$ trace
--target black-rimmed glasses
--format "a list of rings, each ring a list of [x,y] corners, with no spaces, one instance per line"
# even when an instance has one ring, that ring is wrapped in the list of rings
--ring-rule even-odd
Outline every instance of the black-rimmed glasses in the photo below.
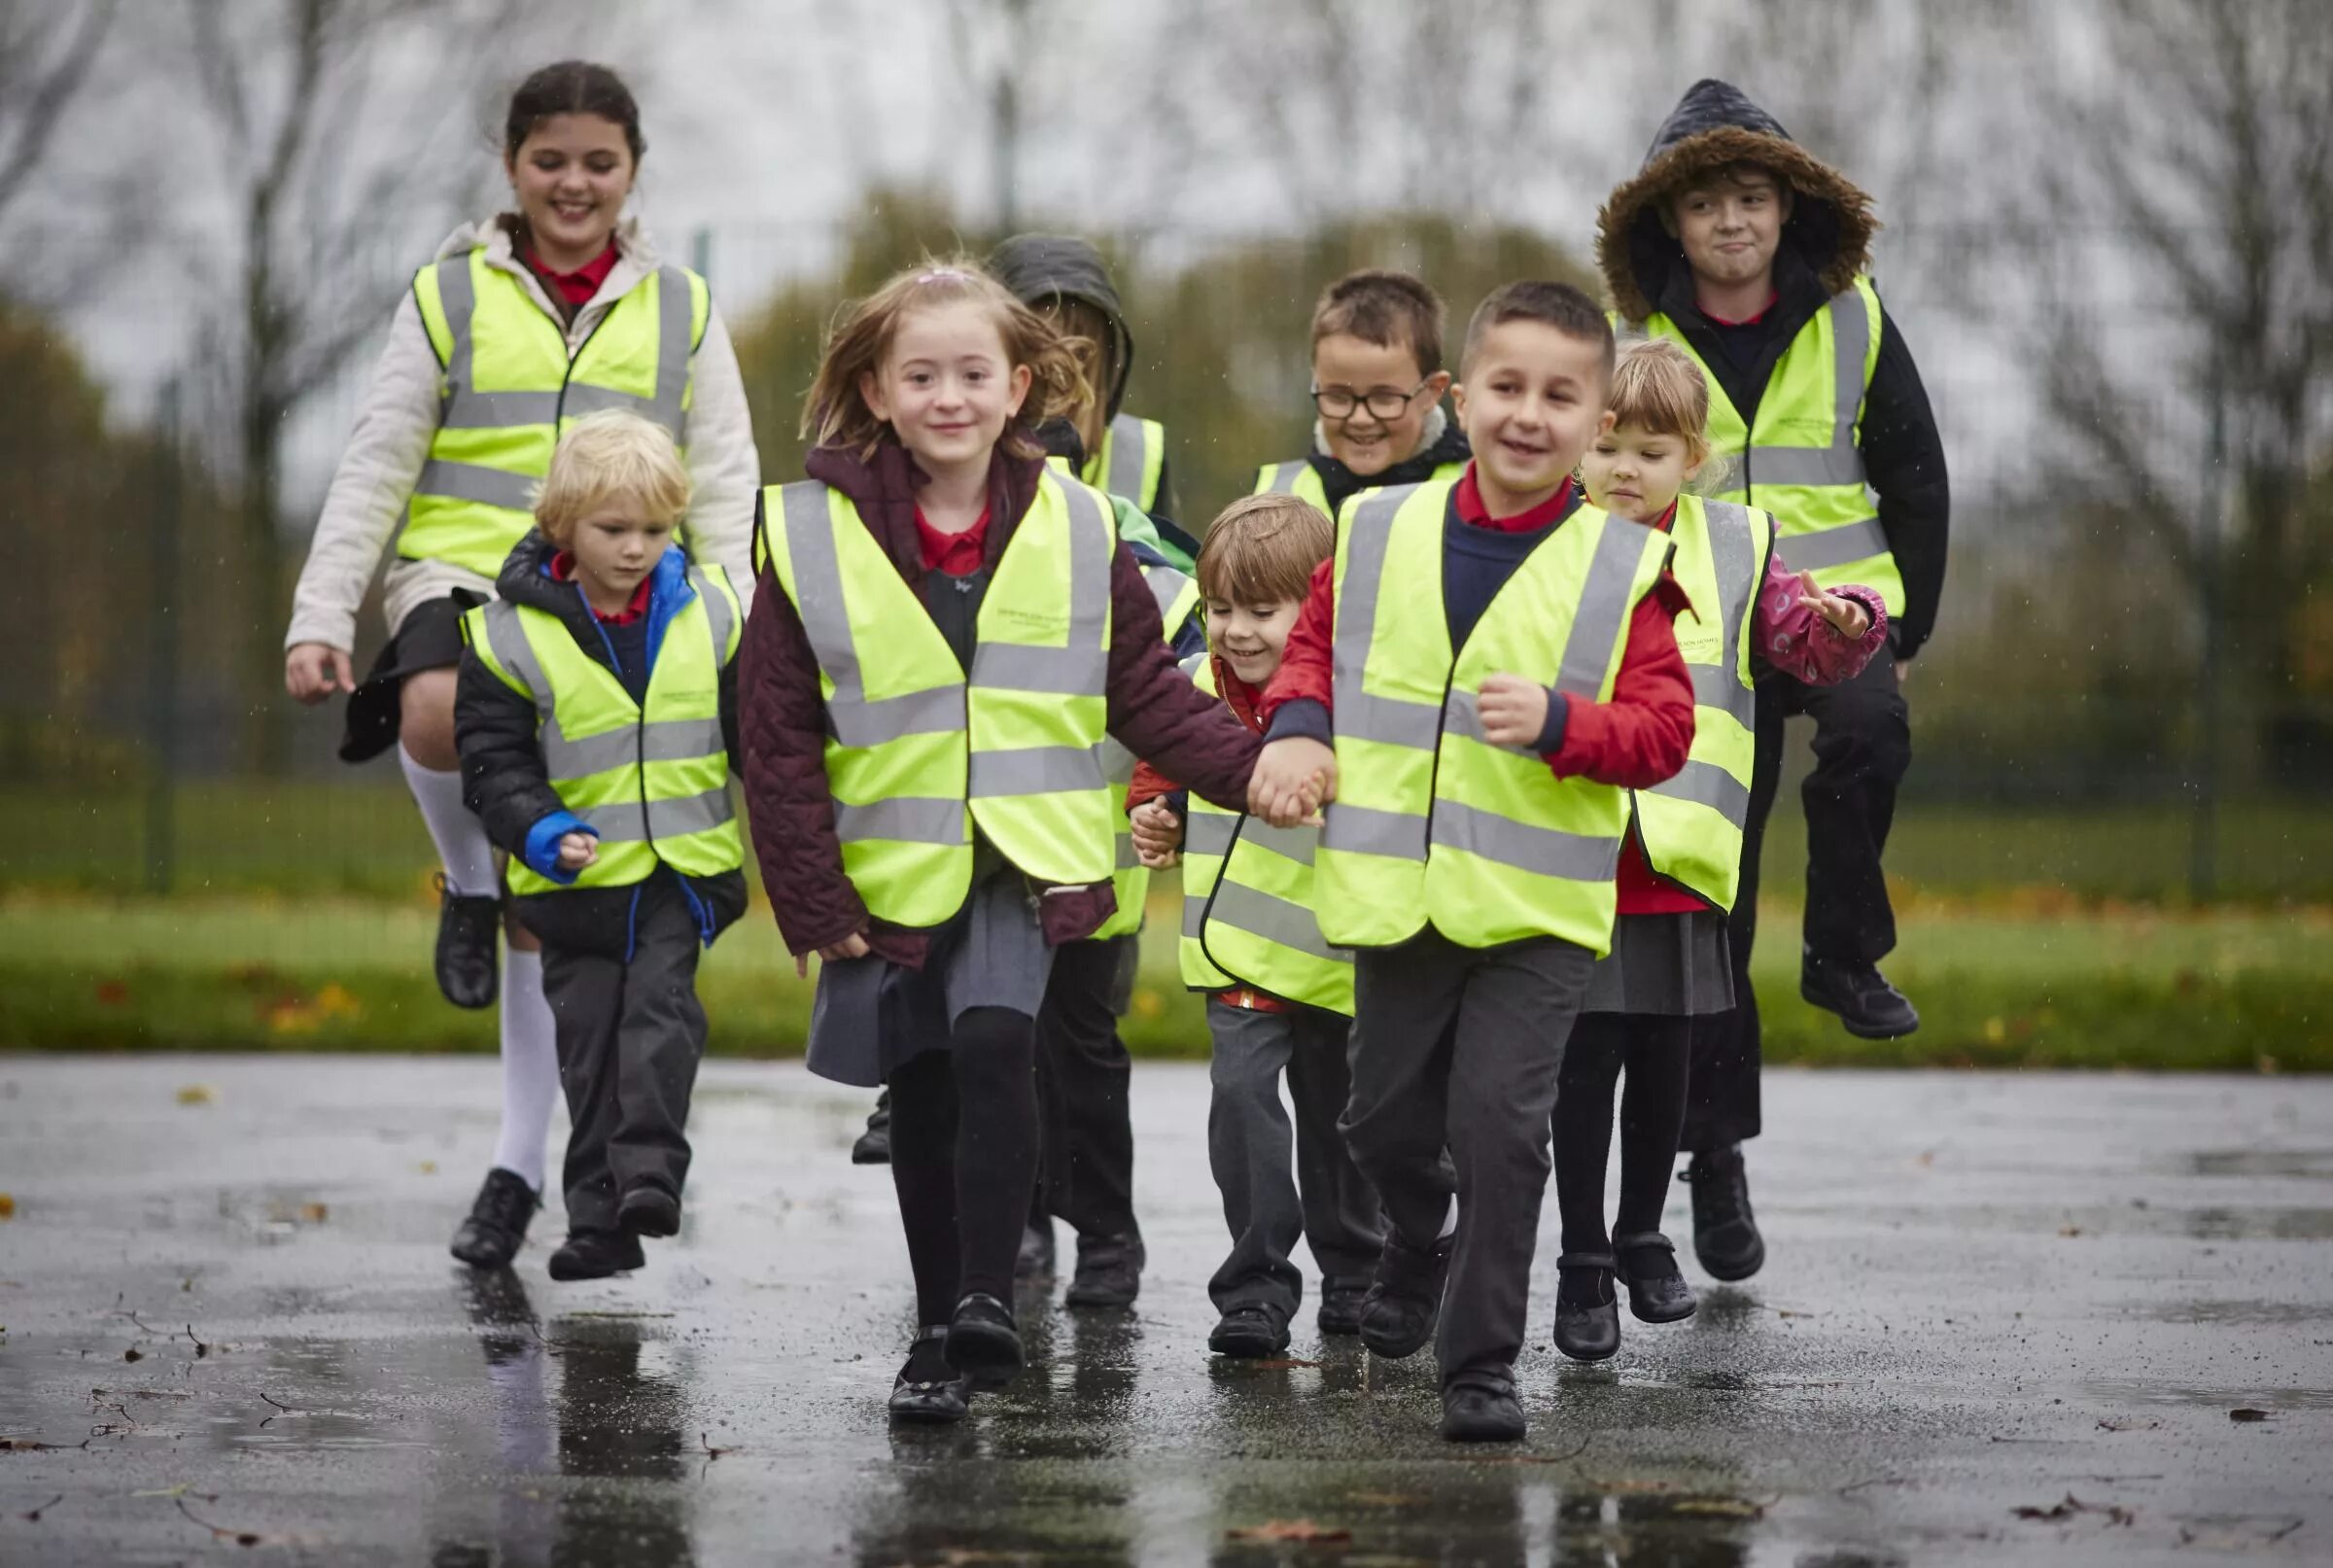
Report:
[[[1323,389],[1316,386],[1311,390],[1310,397],[1319,414],[1325,418],[1340,421],[1349,419],[1359,408],[1366,407],[1372,417],[1380,421],[1391,421],[1401,416],[1410,404],[1431,382],[1430,376],[1406,392],[1380,387],[1361,396],[1343,388]]]

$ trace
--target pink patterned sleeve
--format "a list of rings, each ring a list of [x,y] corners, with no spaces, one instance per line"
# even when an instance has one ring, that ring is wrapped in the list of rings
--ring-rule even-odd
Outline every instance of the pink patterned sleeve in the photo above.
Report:
[[[1864,606],[1871,623],[1862,639],[1850,641],[1813,610],[1799,603],[1800,587],[1796,575],[1786,565],[1778,548],[1769,553],[1767,572],[1758,596],[1753,630],[1755,651],[1775,670],[1810,685],[1835,685],[1857,677],[1886,643],[1887,611],[1879,592],[1860,584],[1830,590]]]

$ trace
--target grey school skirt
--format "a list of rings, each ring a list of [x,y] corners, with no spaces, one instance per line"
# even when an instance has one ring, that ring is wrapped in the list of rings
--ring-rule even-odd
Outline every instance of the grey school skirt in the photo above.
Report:
[[[1726,1012],[1733,1007],[1733,989],[1725,917],[1712,909],[1684,913],[1623,915],[1617,919],[1612,952],[1594,966],[1581,1012],[1673,1016],[1700,1016]]]
[[[906,1062],[927,1050],[947,1050],[956,1020],[974,1007],[1001,1007],[1035,1017],[1043,1003],[1054,952],[1045,942],[1025,876],[996,856],[954,919],[932,931],[925,965],[914,970],[875,956],[822,964],[814,1002],[806,1061],[809,1070],[830,1080],[862,1087],[880,1086]]]

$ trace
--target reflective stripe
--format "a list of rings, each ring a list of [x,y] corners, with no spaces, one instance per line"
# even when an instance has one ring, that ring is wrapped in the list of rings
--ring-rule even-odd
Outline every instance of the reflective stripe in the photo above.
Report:
[[[1608,515],[1583,585],[1577,610],[1567,635],[1554,690],[1595,701],[1600,695],[1604,678],[1624,621],[1634,608],[1629,594],[1644,542],[1643,526]]]
[[[1836,448],[1755,447],[1750,458],[1751,477],[1758,488],[1770,485],[1814,486],[1861,484],[1866,475],[1861,453],[1851,445],[1843,451]]]
[[[657,801],[651,807],[635,800],[571,809],[596,831],[603,844],[644,842],[649,838],[648,827],[651,818],[660,833],[672,838],[713,829],[732,819],[735,812],[725,787],[692,796]]]
[[[680,439],[684,426],[684,401],[692,358],[693,292],[684,269],[668,265],[658,269],[659,311],[656,383],[652,394],[645,397],[585,382],[569,382],[561,390],[479,392],[472,384],[474,360],[471,325],[475,302],[469,252],[437,262],[439,299],[453,340],[445,370],[447,392],[440,408],[440,429],[467,430],[544,425],[608,409],[634,411],[655,422]],[[501,505],[511,504],[490,497],[430,487],[426,470],[420,493],[440,494]],[[608,307],[610,313],[621,305],[620,299]]]
[[[1106,689],[1110,569],[1108,555],[1112,534],[1094,492],[1080,482],[1061,483],[1068,512],[1070,604],[1065,645],[1060,647],[982,641],[976,646],[970,679],[975,686],[1067,695],[1103,695]]]
[[[1445,797],[1434,802],[1431,833],[1436,846],[1463,851],[1530,874],[1580,881],[1606,881],[1616,875],[1620,848],[1620,839],[1589,837],[1522,823]]]
[[[1408,485],[1373,492],[1354,509],[1348,531],[1345,571],[1337,585],[1337,613],[1333,646],[1332,690],[1337,694],[1338,721],[1341,726],[1352,696],[1364,695],[1362,681],[1375,635],[1376,611],[1395,516],[1418,487]],[[1387,714],[1388,728],[1402,728],[1400,714]],[[1422,705],[1393,704],[1399,710]],[[1418,744],[1413,741],[1399,741],[1395,744]]]
[[[655,391],[645,416],[664,426],[679,440],[682,433],[685,415],[683,401],[689,375],[693,315],[692,292],[687,273],[676,265],[665,265],[658,269],[659,318],[658,356]]]
[[[547,772],[554,781],[572,781],[615,768],[644,763],[687,761],[725,754],[725,742],[718,718],[657,720],[571,741],[559,732],[555,721],[545,725],[540,740]]]
[[[1826,302],[1834,345],[1834,420],[1831,443],[1828,448],[1769,447],[1751,443],[1748,475],[1753,485],[1828,486],[1863,485],[1865,478],[1864,465],[1855,440],[1855,422],[1863,398],[1863,365],[1869,346],[1869,322],[1861,291],[1852,286]]]
[[[1241,842],[1255,845],[1295,862],[1307,866],[1312,865],[1320,830],[1306,826],[1279,828],[1253,817],[1246,819],[1238,834]]]
[[[1889,553],[1890,546],[1884,530],[1876,516],[1854,522],[1805,533],[1790,534],[1784,541],[1789,565],[1795,571],[1819,571]]]
[[[526,637],[516,606],[499,598],[486,606],[484,619],[490,648],[498,663],[526,685],[537,707],[540,722],[547,727],[554,726],[552,689],[531,644]]]
[[[971,753],[969,797],[978,799],[1103,788],[1105,782],[1097,748],[1087,750],[1069,747],[1037,747],[995,750],[975,750]]]
[[[609,410],[632,412],[661,424],[662,420],[656,417],[654,399],[592,383],[570,382],[565,389],[559,412],[567,419],[576,419],[588,414]]]
[[[1746,727],[1755,726],[1755,692],[1739,680],[1734,664],[1730,660],[1722,666],[1689,665],[1696,705],[1725,711]]]
[[[1137,760],[1134,754],[1114,738],[1106,734],[1099,744],[1102,769],[1105,779],[1112,784],[1121,788],[1131,785],[1135,765]],[[1122,834],[1130,830],[1122,820],[1119,830]]]
[[[837,801],[835,807],[838,837],[842,842],[887,841],[958,847],[968,842],[964,802],[951,797],[891,796],[863,806]]]
[[[973,684],[990,689],[1067,695],[1093,695],[1092,660],[1082,649],[997,643],[980,643],[976,647],[972,677]]]
[[[1704,806],[1718,811],[1736,828],[1744,827],[1748,812],[1749,788],[1722,767],[1704,760],[1688,760],[1681,773],[1652,788],[1650,792],[1663,797]]]
[[[476,299],[470,270],[470,251],[440,260],[435,266],[440,305],[452,341],[445,367],[448,388],[457,392],[468,389],[472,378],[473,357],[471,327]]]
[[[1332,851],[1383,855],[1417,861],[1426,859],[1428,819],[1424,816],[1335,803],[1326,808],[1320,839],[1322,846]]]
[[[1221,855],[1227,854],[1233,843],[1238,818],[1212,811],[1193,811],[1186,827],[1185,852],[1187,855]]]
[[[511,510],[527,511],[532,510],[538,476],[470,464],[432,458],[424,465],[413,494],[468,501]]]
[[[1758,580],[1760,567],[1747,509],[1734,503],[1705,502],[1703,509],[1722,610],[1721,634],[1722,664],[1715,669],[1699,665],[1690,666],[1697,702],[1723,710],[1746,727],[1755,727],[1755,697],[1738,674],[1743,628],[1762,584]],[[1705,698],[1704,670],[1724,680]]]
[[[687,576],[706,610],[716,670],[728,661],[730,642],[734,628],[734,613],[729,594],[720,590],[710,574],[700,568],[692,568]]]
[[[1271,479],[1266,488],[1266,493],[1284,494],[1293,494],[1301,475],[1308,465],[1302,461],[1273,465]]]
[[[471,430],[553,424],[560,412],[560,393],[529,391],[479,392],[463,385],[452,384],[449,377],[449,390],[440,409],[440,429]],[[461,340],[468,347],[467,330]]]
[[[1109,428],[1110,453],[1104,487],[1111,494],[1128,498],[1146,507],[1152,498],[1144,496],[1141,489],[1147,466],[1147,428],[1144,422],[1132,416],[1122,415],[1112,420]]]
[[[1133,845],[1131,828],[1118,830],[1115,835],[1116,843],[1116,869],[1121,872],[1141,869],[1140,861]]]
[[[1486,740],[1480,713],[1479,694],[1453,687],[1446,700],[1442,714],[1445,729],[1480,744],[1525,755],[1537,754],[1530,745],[1514,746],[1499,746]],[[1550,693],[1550,708],[1561,701],[1560,694]]]
[[[1333,719],[1336,732],[1347,738],[1404,747],[1429,752],[1437,748],[1442,711],[1437,705],[1381,697],[1365,692],[1355,692],[1339,698]]]
[[[1200,931],[1185,934],[1201,935],[1207,923],[1224,925],[1320,959],[1349,962],[1349,951],[1333,949],[1321,935],[1311,909],[1236,882],[1221,882],[1201,911],[1204,918]]]
[[[1171,641],[1176,629],[1168,620],[1177,601],[1193,582],[1191,577],[1171,566],[1145,564],[1140,570],[1160,612],[1167,637]]]
[[[866,749],[908,736],[959,730],[965,723],[965,691],[959,682],[872,701],[864,697],[863,677],[849,620],[824,484],[804,480],[782,488],[783,522],[796,579],[796,605],[815,654],[835,688],[827,700],[828,716],[838,742],[846,748]]]

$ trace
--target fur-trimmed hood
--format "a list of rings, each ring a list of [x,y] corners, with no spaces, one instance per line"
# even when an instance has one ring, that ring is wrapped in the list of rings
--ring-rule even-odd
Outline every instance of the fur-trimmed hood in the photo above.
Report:
[[[1827,296],[1839,294],[1868,265],[1869,244],[1878,226],[1868,194],[1794,142],[1777,121],[1728,83],[1706,78],[1693,85],[1659,127],[1638,175],[1617,188],[1598,214],[1597,259],[1613,300],[1625,321],[1641,322],[1653,312],[1672,270],[1685,264],[1681,244],[1662,225],[1660,200],[1689,181],[1732,164],[1751,162],[1773,171],[1793,192],[1793,211],[1781,238],[1819,278]]]

